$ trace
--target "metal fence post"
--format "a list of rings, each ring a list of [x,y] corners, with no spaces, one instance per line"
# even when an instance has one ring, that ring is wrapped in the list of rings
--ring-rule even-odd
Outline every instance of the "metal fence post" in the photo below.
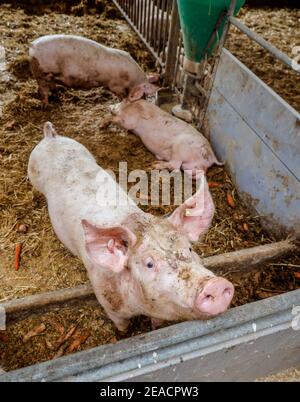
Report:
[[[177,0],[173,0],[173,5],[171,17],[171,24],[169,34],[168,43],[168,47],[166,60],[165,75],[165,85],[174,85],[174,77],[176,66],[177,59],[178,47],[180,32],[180,24],[178,11]]]
[[[199,121],[200,119],[199,129],[202,128],[205,121],[206,114],[210,99],[218,67],[222,52],[223,48],[225,44],[230,27],[230,19],[234,14],[236,6],[237,0],[231,0],[230,6],[227,13],[226,18],[225,26],[220,39],[217,50],[217,53],[215,57],[215,61],[212,73],[212,76],[207,95],[202,109],[200,112]]]

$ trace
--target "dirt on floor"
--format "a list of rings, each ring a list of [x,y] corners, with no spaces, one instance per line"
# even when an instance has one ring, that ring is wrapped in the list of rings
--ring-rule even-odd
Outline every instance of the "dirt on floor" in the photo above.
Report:
[[[6,300],[51,290],[75,286],[87,280],[86,272],[80,261],[71,255],[56,238],[49,220],[44,197],[33,189],[27,178],[27,165],[29,156],[33,148],[42,139],[42,128],[45,121],[52,121],[60,134],[76,139],[89,149],[102,167],[111,169],[117,173],[119,161],[128,161],[128,170],[139,169],[150,170],[155,157],[145,148],[137,137],[118,128],[100,129],[99,125],[109,106],[118,100],[111,93],[101,88],[88,91],[77,91],[60,88],[58,95],[52,98],[48,109],[43,110],[37,94],[36,83],[29,77],[27,57],[28,43],[41,35],[57,33],[68,33],[86,36],[103,44],[128,50],[146,71],[153,71],[156,65],[149,54],[109,2],[103,2],[104,9],[88,13],[39,7],[38,13],[7,5],[0,5],[0,44],[4,46],[10,71],[0,73],[0,92],[4,106],[0,123],[0,302]],[[0,361],[5,369],[10,370],[53,358],[76,350],[116,341],[121,338],[101,308],[96,309],[87,307],[80,310],[69,310],[25,320],[8,328],[7,332],[0,332]],[[193,246],[200,256],[207,256],[269,243],[275,240],[263,230],[259,222],[259,217],[251,215],[246,205],[241,202],[229,177],[223,168],[213,167],[208,174],[208,181],[219,184],[210,188],[217,208],[212,228],[201,242]],[[227,277],[235,284],[237,290],[233,306],[239,305],[295,289],[300,287],[300,257],[295,255],[281,261],[276,266],[271,264],[248,275],[233,274]],[[150,330],[149,320],[145,318],[134,319],[132,327],[126,337]],[[147,211],[157,215],[169,214],[175,207],[155,207],[142,207]],[[21,265],[17,272],[14,267],[15,249],[18,243],[22,243]],[[286,9],[286,15],[282,14],[282,22],[294,17],[293,11]],[[23,339],[32,329],[36,334],[27,340]],[[235,202],[230,206],[227,201],[229,193]],[[281,37],[288,32],[283,24]],[[266,37],[270,25],[264,25]],[[285,93],[294,93],[292,88]],[[292,39],[294,34],[288,31]]]

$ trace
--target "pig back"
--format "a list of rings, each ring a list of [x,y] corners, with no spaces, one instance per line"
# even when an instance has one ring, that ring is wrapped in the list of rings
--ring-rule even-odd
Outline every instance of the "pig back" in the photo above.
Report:
[[[84,245],[83,231],[81,221],[85,219],[96,225],[105,227],[118,226],[132,213],[142,212],[108,172],[97,165],[96,161],[86,148],[77,142],[68,138],[57,136],[56,138],[44,138],[33,151],[30,159],[28,171],[29,177],[33,185],[46,196],[47,200],[50,218],[54,229],[58,237],[72,253],[84,259],[85,250]]]
[[[89,39],[77,36],[69,35],[50,35],[39,38],[32,43],[29,51],[29,55],[37,60],[39,69],[46,73],[51,73],[59,81],[67,85],[74,86],[96,86],[99,84],[107,84],[112,81],[123,81],[126,73],[126,81],[133,81],[139,83],[146,81],[146,76],[130,55],[130,54],[122,50],[109,48]]]

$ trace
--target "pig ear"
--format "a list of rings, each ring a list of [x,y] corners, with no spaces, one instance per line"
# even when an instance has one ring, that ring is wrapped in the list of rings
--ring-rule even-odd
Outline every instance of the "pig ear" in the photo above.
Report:
[[[50,122],[46,122],[44,125],[44,129],[43,130],[45,139],[46,138],[52,138],[57,136],[57,133],[52,123]]]
[[[145,84],[141,84],[133,88],[130,92],[128,97],[131,102],[132,102],[136,101],[140,99],[144,96],[145,92]]]
[[[129,100],[132,102],[136,101],[142,98],[143,98],[144,95],[152,95],[158,91],[159,87],[156,86],[150,83],[143,83],[145,84],[141,84],[133,88],[129,94]]]
[[[192,197],[185,201],[182,205],[178,207],[168,219],[170,223],[180,231],[187,235],[191,242],[197,241],[201,235],[205,233],[209,228],[214,215],[214,205],[208,186],[206,179],[202,177],[202,182],[199,189]]]
[[[159,89],[159,87],[154,85],[150,83],[146,84],[144,84],[144,91],[145,95],[152,95],[156,93]]]
[[[159,81],[160,77],[160,76],[157,72],[156,74],[152,74],[147,77],[148,78],[148,82],[151,83],[155,83]]]
[[[130,230],[124,227],[120,226],[108,228],[102,228],[90,223],[86,220],[82,220],[82,225],[84,230],[85,242],[85,247],[90,260],[96,265],[100,267],[109,269],[116,273],[120,272],[127,266],[128,252],[129,248],[133,246],[136,242],[136,237]]]

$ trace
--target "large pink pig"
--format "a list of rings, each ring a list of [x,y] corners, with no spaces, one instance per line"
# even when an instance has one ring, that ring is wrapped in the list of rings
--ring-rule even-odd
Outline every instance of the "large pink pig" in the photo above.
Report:
[[[177,170],[181,169],[196,176],[198,171],[205,171],[214,164],[223,165],[217,159],[207,139],[191,125],[171,115],[150,102],[140,99],[139,88],[131,92],[131,98],[125,99],[120,103],[111,108],[112,115],[105,116],[100,125],[103,128],[111,123],[116,124],[130,131],[139,136],[144,144],[156,157],[161,162],[155,163],[155,168],[160,169]]]
[[[70,35],[47,35],[39,38],[32,42],[29,52],[31,60],[31,68],[33,76],[38,82],[39,90],[43,103],[47,104],[48,100],[49,92],[55,90],[57,83],[70,87],[76,88],[87,89],[100,86],[104,86],[108,88],[117,95],[123,97],[130,94],[131,90],[138,87],[140,92],[141,96],[153,94],[158,88],[150,83],[157,80],[159,76],[155,75],[148,78],[139,66],[130,55],[130,54],[122,50],[109,48],[89,39],[82,37]]]
[[[230,304],[234,291],[233,285],[225,279],[217,277],[203,266],[199,257],[192,249],[191,241],[196,241],[209,228],[214,212],[214,206],[205,180],[203,190],[198,192],[175,210],[169,218],[159,218],[143,212],[127,195],[110,175],[96,164],[95,160],[85,147],[71,139],[57,135],[51,123],[46,123],[44,130],[45,137],[36,147],[31,154],[28,171],[31,183],[46,196],[51,220],[57,236],[68,249],[82,260],[87,270],[97,298],[119,330],[125,331],[131,317],[139,315],[149,316],[156,320],[174,320],[207,319],[225,311]],[[117,191],[119,195],[119,205],[112,202]],[[198,202],[198,197],[202,197],[203,203]],[[198,209],[200,204],[205,208]]]

